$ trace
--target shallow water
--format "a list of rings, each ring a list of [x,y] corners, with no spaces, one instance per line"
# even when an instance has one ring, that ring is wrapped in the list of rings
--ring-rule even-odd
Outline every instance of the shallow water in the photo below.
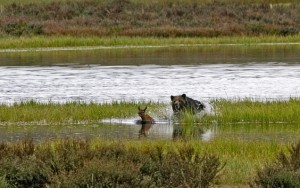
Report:
[[[247,142],[256,141],[262,141],[278,143],[292,143],[300,140],[300,124],[281,124],[261,125],[257,124],[223,125],[181,125],[170,123],[158,123],[151,126],[146,135],[141,135],[140,132],[142,125],[133,123],[119,123],[114,122],[110,123],[103,123],[83,125],[57,125],[53,126],[47,125],[18,125],[0,126],[0,141],[13,141],[22,140],[27,138],[31,138],[35,141],[54,140],[60,138],[73,138],[90,139],[95,138],[109,140],[116,140],[124,139],[128,140],[147,139],[164,139],[168,140],[181,139],[189,139],[193,138],[205,141],[212,141],[217,139],[226,140],[226,139],[243,141]]]
[[[44,102],[62,102],[78,100],[87,102],[92,101],[96,102],[127,101],[153,101],[170,102],[170,96],[185,93],[190,97],[206,102],[214,98],[242,98],[249,97],[264,100],[283,99],[300,96],[300,69],[299,46],[281,46],[257,47],[231,47],[156,49],[106,50],[50,52],[0,53],[0,103],[11,103],[33,99]],[[137,118],[120,121],[118,120],[108,120],[91,125],[60,125],[56,126],[40,125],[18,125],[0,126],[0,140],[12,141],[29,137],[39,140],[67,137],[114,139],[139,139],[141,125],[134,123]],[[191,124],[190,130],[182,130],[182,126],[165,120],[150,127],[147,138],[154,139],[158,138],[169,139],[185,136],[186,132],[193,132],[191,136],[207,141],[220,138],[227,138],[243,140],[292,141],[299,140],[300,125],[277,125],[265,127],[257,125],[200,126],[201,130],[191,131],[195,126]]]

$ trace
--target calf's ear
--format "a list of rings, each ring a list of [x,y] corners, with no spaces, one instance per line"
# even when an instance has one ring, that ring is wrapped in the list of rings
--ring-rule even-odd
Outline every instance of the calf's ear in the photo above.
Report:
[[[175,97],[171,95],[170,99],[171,98],[172,101],[174,98]]]
[[[186,97],[186,94],[182,94],[182,96],[185,100]]]

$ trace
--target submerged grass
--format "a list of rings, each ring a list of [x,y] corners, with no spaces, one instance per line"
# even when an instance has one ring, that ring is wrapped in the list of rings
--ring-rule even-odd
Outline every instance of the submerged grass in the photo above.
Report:
[[[10,37],[0,38],[0,49],[18,49],[60,47],[84,47],[95,46],[112,47],[116,47],[116,46],[125,48],[134,47],[142,47],[144,48],[164,46],[195,45],[226,45],[230,44],[245,45],[259,45],[262,43],[284,43],[281,45],[286,45],[289,43],[298,43],[300,40],[300,35],[294,35],[292,36],[259,36],[249,37],[245,36],[231,37],[193,37],[181,37],[177,38],[173,37],[168,38],[152,37],[84,37],[62,36],[54,36],[16,37]]]

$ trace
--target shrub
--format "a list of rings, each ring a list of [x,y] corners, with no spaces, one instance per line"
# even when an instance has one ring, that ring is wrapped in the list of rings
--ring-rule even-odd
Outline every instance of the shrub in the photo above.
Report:
[[[132,163],[121,162],[108,160],[104,159],[99,160],[95,159],[90,161],[85,164],[83,168],[79,169],[75,172],[66,177],[62,187],[83,187],[81,188],[96,187],[142,187],[141,183],[142,178],[138,171],[138,167]]]
[[[195,152],[193,148],[187,147],[178,151],[178,153],[174,153],[172,152],[160,157],[154,158],[148,158],[143,164],[140,169],[142,174],[151,178],[151,182],[157,187],[178,187],[182,186],[189,187],[198,187],[205,188],[210,186],[213,182],[222,168],[223,168],[218,158],[212,155],[201,156]]]
[[[296,145],[291,147],[288,154],[286,154],[282,152],[279,154],[275,163],[267,166],[263,169],[259,171],[258,170],[257,176],[254,181],[253,187],[272,188],[296,188],[300,187],[300,142]]]
[[[0,176],[4,177],[1,184],[5,183],[9,185],[9,187],[18,187],[20,188],[24,187],[25,188],[29,187],[36,188],[42,187],[46,184],[49,183],[51,172],[50,170],[43,162],[33,158],[22,159],[16,158],[15,159],[11,159],[1,160],[0,165]]]
[[[17,22],[13,23],[9,23],[5,25],[3,29],[7,34],[15,36],[30,35],[38,35],[43,34],[43,29],[42,25],[35,23],[30,24],[23,22]]]
[[[280,32],[280,34],[285,36],[290,35],[295,35],[299,33],[299,32],[297,28],[289,27],[287,28],[283,28]]]

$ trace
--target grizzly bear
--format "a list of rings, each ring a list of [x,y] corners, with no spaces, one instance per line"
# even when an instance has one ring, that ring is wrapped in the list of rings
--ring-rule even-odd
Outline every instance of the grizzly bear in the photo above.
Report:
[[[202,111],[205,107],[205,105],[199,101],[193,99],[186,96],[186,94],[181,94],[183,95],[173,96],[171,94],[172,108],[174,113],[187,112],[194,113]]]

